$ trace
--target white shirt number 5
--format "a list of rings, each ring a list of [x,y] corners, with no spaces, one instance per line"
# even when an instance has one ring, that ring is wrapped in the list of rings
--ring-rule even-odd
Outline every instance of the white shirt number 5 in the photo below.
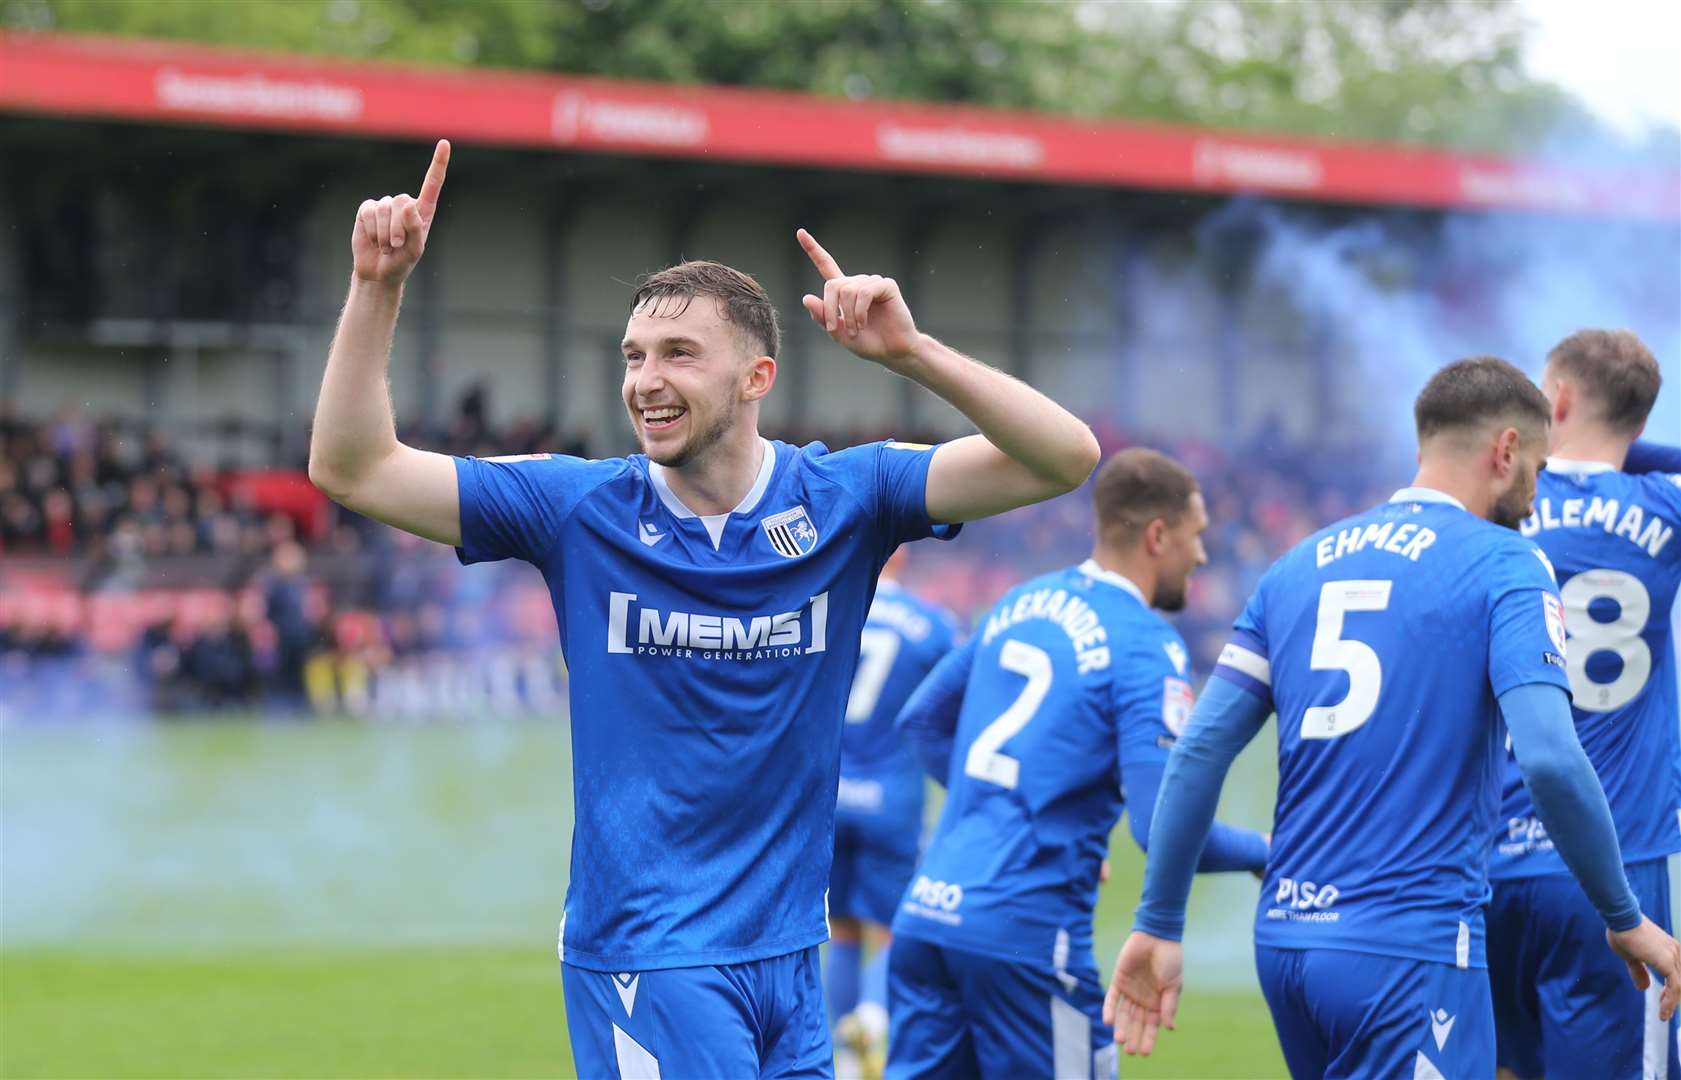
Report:
[[[964,769],[965,775],[1013,790],[1019,782],[1020,760],[1001,754],[998,749],[1027,725],[1043,702],[1053,679],[1053,665],[1050,655],[1044,650],[1012,638],[1005,641],[998,656],[998,663],[1004,670],[1025,676],[1026,684],[1009,707],[979,733],[967,752]]]
[[[1348,674],[1349,688],[1345,698],[1333,705],[1308,707],[1303,716],[1299,736],[1304,739],[1329,739],[1344,736],[1364,725],[1375,710],[1382,684],[1382,667],[1376,652],[1364,642],[1343,638],[1345,615],[1351,611],[1383,611],[1389,604],[1393,584],[1392,580],[1365,580],[1328,581],[1321,587],[1315,636],[1312,645],[1310,665],[1313,670],[1341,670]]]

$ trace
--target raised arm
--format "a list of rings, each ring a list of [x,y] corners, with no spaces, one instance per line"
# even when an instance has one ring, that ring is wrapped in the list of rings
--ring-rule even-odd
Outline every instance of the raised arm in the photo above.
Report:
[[[387,377],[388,362],[404,283],[423,253],[447,169],[451,146],[440,140],[418,196],[398,195],[362,202],[352,234],[353,273],[345,306],[331,347],[314,417],[309,460],[310,480],[336,502],[387,524],[446,544],[459,545],[461,537],[456,471],[451,457],[410,447],[397,440]]]
[[[1640,439],[1630,446],[1624,465],[1624,471],[1630,473],[1665,472],[1670,473],[1681,473],[1681,446],[1672,446]]]
[[[803,228],[797,238],[824,279],[823,295],[802,298],[809,315],[840,345],[928,388],[956,408],[979,429],[980,435],[957,439],[938,448],[929,464],[926,499],[929,516],[936,522],[953,523],[989,516],[1069,492],[1081,485],[1098,463],[1101,451],[1088,426],[1053,401],[1017,379],[970,358],[918,331],[895,281],[876,275],[844,275],[831,255]]]

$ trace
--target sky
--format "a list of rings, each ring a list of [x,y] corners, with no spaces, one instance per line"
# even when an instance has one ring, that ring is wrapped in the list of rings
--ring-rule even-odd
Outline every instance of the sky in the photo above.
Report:
[[[1529,57],[1531,73],[1569,88],[1616,129],[1637,140],[1654,123],[1681,127],[1681,4],[1659,0],[1517,0],[1535,26]]]

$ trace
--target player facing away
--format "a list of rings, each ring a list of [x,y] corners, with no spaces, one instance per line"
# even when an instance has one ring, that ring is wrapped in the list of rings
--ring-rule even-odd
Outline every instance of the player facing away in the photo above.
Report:
[[[1549,461],[1538,482],[1534,511],[1520,527],[1549,557],[1557,573],[1569,648],[1566,663],[1577,734],[1605,789],[1617,829],[1625,870],[1644,911],[1667,931],[1671,926],[1668,860],[1681,846],[1681,754],[1672,620],[1681,579],[1681,477],[1666,474],[1630,475],[1622,471],[1631,443],[1638,437],[1658,394],[1662,375],[1650,351],[1631,332],[1584,330],[1564,339],[1549,355],[1541,385],[1553,405]],[[1603,946],[1599,917],[1560,859],[1514,764],[1507,763],[1505,796],[1490,855],[1492,897],[1488,912],[1488,955],[1496,1025],[1498,1063],[1507,1075],[1520,1077],[1681,1078],[1674,1021],[1661,1023],[1656,987],[1642,996],[1629,985],[1623,966]]]
[[[831,863],[834,807],[846,699],[877,574],[897,544],[1076,488],[1096,464],[1099,449],[1085,425],[1036,391],[921,334],[890,278],[846,275],[808,233],[798,234],[825,285],[802,303],[839,345],[933,389],[983,433],[931,448],[877,442],[836,452],[767,441],[758,434],[759,405],[775,385],[779,335],[773,305],[751,277],[715,263],[685,263],[653,275],[635,292],[623,341],[623,402],[644,453],[599,462],[549,454],[513,460],[453,458],[402,445],[396,438],[385,375],[404,280],[421,256],[437,210],[450,148],[440,141],[420,193],[363,202],[352,234],[353,278],[325,371],[312,437],[310,476],[335,499],[358,512],[458,548],[465,562],[517,557],[535,564],[547,580],[569,669],[576,826],[561,938],[567,1018],[577,1069],[582,1076],[823,1076],[833,1068],[815,947],[826,937],[823,900]]]
[[[1200,535],[1209,522],[1195,479],[1182,466],[1156,451],[1140,448],[1119,452],[1100,469],[1093,487],[1097,533],[1092,556],[1084,563],[1031,580],[1003,596],[968,642],[941,662],[907,705],[899,722],[931,774],[949,790],[937,830],[895,917],[889,979],[891,1033],[887,1077],[1114,1077],[1116,1052],[1101,1016],[1103,988],[1092,951],[1093,916],[1110,834],[1125,806],[1134,838],[1145,843],[1166,757],[1193,706],[1188,654],[1183,640],[1159,613],[1183,608],[1189,575],[1206,560]],[[1201,855],[1200,870],[1261,870],[1268,854],[1260,833],[1217,826]]]
[[[837,1019],[837,1044],[878,1069],[886,1041],[886,965],[892,915],[915,869],[922,833],[924,790],[923,771],[893,726],[896,716],[917,686],[954,644],[957,621],[948,611],[915,595],[900,583],[906,561],[905,549],[898,550],[884,568],[861,635],[860,658],[846,704],[836,814],[834,862],[829,887],[830,940],[824,974],[830,1014]],[[866,970],[861,963],[865,939],[874,952]]]
[[[1539,390],[1506,361],[1483,358],[1450,363],[1429,380],[1415,403],[1420,459],[1416,479],[1388,502],[1322,530],[1284,555],[1260,581],[1166,769],[1134,931],[1120,953],[1106,1006],[1129,1052],[1149,1053],[1161,1023],[1171,1028],[1181,986],[1181,935],[1193,868],[1231,759],[1277,711],[1279,774],[1273,840],[1256,919],[1256,964],[1289,1069],[1294,1077],[1489,1077],[1495,1070],[1493,1007],[1485,962],[1486,842],[1498,812],[1507,730],[1538,813],[1638,985],[1647,985],[1649,963],[1666,979],[1660,1009],[1667,1020],[1681,991],[1681,945],[1643,915],[1625,875],[1604,794],[1577,740],[1569,706],[1562,609],[1551,569],[1516,527],[1527,516],[1546,451],[1549,406]]]

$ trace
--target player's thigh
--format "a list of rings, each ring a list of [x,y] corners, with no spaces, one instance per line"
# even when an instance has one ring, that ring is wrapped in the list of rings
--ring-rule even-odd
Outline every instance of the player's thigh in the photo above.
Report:
[[[759,1077],[784,1079],[833,1077],[834,1056],[823,995],[818,949],[813,948],[755,963],[765,984],[761,990],[766,999],[763,1049]]]
[[[1304,958],[1302,986],[1309,1007],[1326,1035],[1328,1058],[1323,1075],[1328,1080],[1394,1076],[1462,1078],[1483,1078],[1496,1072],[1492,1004],[1487,971],[1439,963],[1331,950],[1310,950]]]
[[[1258,978],[1271,1015],[1287,1067],[1296,1080],[1317,1079],[1325,1074],[1329,1048],[1325,1034],[1316,1023],[1303,988],[1303,966],[1307,954],[1305,950],[1273,948],[1256,944],[1255,953]]]
[[[895,936],[888,961],[888,1008],[890,1023],[886,1080],[909,1080],[913,1078],[966,1078],[976,1076],[978,1069],[961,994],[940,947],[902,934]]]
[[[1539,960],[1546,953],[1551,932],[1538,921],[1539,915],[1534,909],[1534,878],[1494,882],[1485,920],[1488,970],[1495,1025],[1497,1064],[1516,1076],[1531,1080],[1542,1077],[1546,1070],[1540,1053],[1542,1033],[1538,999]]]
[[[741,982],[718,967],[679,968],[633,973],[602,973],[562,964],[568,1028],[577,1073],[580,1077],[637,1080],[656,1077],[735,1077],[759,1075],[760,1059],[753,1002],[743,993]]]
[[[1647,1077],[1667,1078],[1677,1076],[1676,1028],[1658,1018],[1659,987],[1656,983],[1644,994],[1633,985],[1625,964],[1608,948],[1602,921],[1573,878],[1558,876],[1545,879],[1537,896],[1550,946],[1539,972],[1537,988],[1542,1014],[1542,1056],[1546,1076],[1592,1075],[1610,1080]],[[1628,876],[1644,911],[1662,911],[1668,903],[1667,865],[1661,860],[1628,866]]]
[[[1103,990],[1096,968],[1088,961],[1062,969],[948,950],[948,963],[962,992],[981,1077],[1055,1077],[1061,1080],[1114,1079],[1116,1063],[1112,1029],[1101,1020]]]

